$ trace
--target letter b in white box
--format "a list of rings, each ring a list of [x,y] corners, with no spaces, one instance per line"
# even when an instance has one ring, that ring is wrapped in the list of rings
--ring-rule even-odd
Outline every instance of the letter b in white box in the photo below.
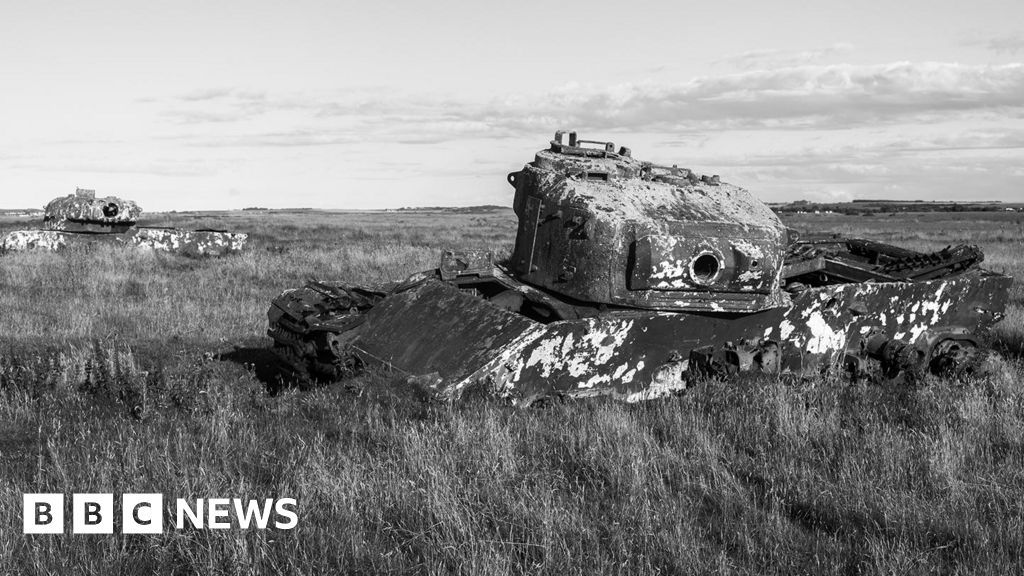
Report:
[[[43,494],[23,494],[23,534],[61,534],[64,530],[64,495],[59,493],[47,493]]]
[[[113,526],[114,510],[112,494],[81,494],[75,493],[73,497],[72,510],[72,526],[74,534],[113,534]]]
[[[163,532],[163,494],[133,494],[125,493],[122,497],[122,534],[154,534]]]

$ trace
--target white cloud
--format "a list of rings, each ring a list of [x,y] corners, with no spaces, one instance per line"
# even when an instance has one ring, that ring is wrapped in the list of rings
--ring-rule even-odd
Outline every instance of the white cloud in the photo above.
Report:
[[[1003,34],[1005,35],[983,38],[976,38],[967,42],[966,45],[980,45],[993,52],[1000,54],[1014,55],[1024,53],[1024,34]]]
[[[844,42],[839,42],[827,47],[807,50],[790,50],[768,49],[753,50],[730,56],[714,61],[713,64],[725,64],[745,70],[785,67],[815,63],[827,58],[851,52],[854,48],[852,44]]]
[[[102,170],[189,174],[188,163],[154,165],[153,160],[196,157],[211,159],[192,177],[237,185],[235,178],[259,178],[267,188],[275,177],[282,182],[362,182],[409,177],[418,189],[449,190],[454,179],[484,177],[517,167],[558,128],[576,128],[589,137],[606,138],[631,146],[641,158],[684,165],[748,187],[767,199],[788,199],[821,195],[844,197],[876,196],[896,187],[905,197],[1008,197],[1023,184],[1019,170],[1024,144],[1024,66],[898,62],[878,65],[805,65],[701,77],[679,83],[651,82],[610,85],[569,84],[544,92],[522,92],[488,98],[367,89],[345,93],[266,93],[220,88],[135,104],[157,117],[152,129],[146,132],[156,151],[143,161],[117,167],[90,157]],[[48,161],[62,169],[87,168],[56,158]],[[401,168],[388,168],[386,162],[400,159]],[[493,195],[508,192],[497,183]],[[75,149],[90,150],[88,141]]]
[[[1024,64],[979,65],[899,62],[879,65],[810,65],[696,78],[688,82],[670,84],[653,82],[607,86],[566,85],[545,93],[521,93],[481,101],[449,96],[387,93],[329,97],[272,96],[223,90],[196,93],[176,102],[166,113],[173,122],[241,124],[234,133],[198,133],[194,137],[221,142],[244,137],[259,145],[319,145],[360,140],[432,144],[470,138],[502,138],[546,133],[555,127],[571,127],[589,131],[611,131],[687,133],[742,129],[834,129],[905,122],[934,122],[967,114],[1024,115]],[[280,114],[273,126],[259,126],[259,120]],[[280,125],[291,126],[283,135]]]
[[[836,127],[895,121],[928,114],[948,114],[1010,107],[1019,109],[1024,107],[1024,66],[1017,64],[994,66],[974,66],[944,63],[898,63],[869,66],[842,65],[797,67],[700,78],[681,84],[639,84],[603,88],[558,90],[534,107],[549,117],[561,117],[574,125],[612,129],[741,127],[823,126]]]

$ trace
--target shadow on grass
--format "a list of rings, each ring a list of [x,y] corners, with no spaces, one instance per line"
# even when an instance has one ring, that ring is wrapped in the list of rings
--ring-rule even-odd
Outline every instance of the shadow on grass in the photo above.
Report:
[[[1024,334],[1017,332],[997,332],[993,340],[993,349],[1000,353],[1004,358],[1011,359],[1018,361],[1024,361]]]
[[[299,376],[269,348],[257,345],[237,345],[214,356],[218,360],[235,364],[249,371],[264,385],[268,395],[275,396],[290,389],[297,389],[306,394],[323,394],[334,399],[327,404],[339,403],[351,406],[362,405],[375,405],[386,408],[394,418],[405,420],[421,420],[428,417],[432,409],[444,402],[437,402],[431,391],[418,382],[393,373],[381,367],[370,367],[351,377],[331,382],[305,379]]]
[[[969,558],[981,552],[981,547],[975,534],[969,529],[954,526],[955,522],[942,518],[929,518],[927,514],[901,521],[887,518],[882,514],[865,507],[864,503],[852,499],[848,502],[834,501],[815,495],[810,498],[784,489],[768,478],[756,473],[739,471],[734,473],[734,477],[749,490],[754,504],[762,509],[774,509],[780,511],[786,519],[809,533],[842,536],[853,542],[861,542],[868,536],[893,541],[904,540],[933,552],[938,552],[948,562],[952,563],[963,557]]]
[[[40,444],[38,434],[28,425],[9,422],[0,423],[0,469],[5,471],[5,478],[9,481],[20,479],[28,480],[33,476]]]
[[[264,384],[269,394],[273,395],[296,382],[293,373],[279,358],[271,349],[264,347],[247,347],[239,346],[229,351],[222,352],[217,355],[218,360],[231,362],[252,370],[257,380]]]

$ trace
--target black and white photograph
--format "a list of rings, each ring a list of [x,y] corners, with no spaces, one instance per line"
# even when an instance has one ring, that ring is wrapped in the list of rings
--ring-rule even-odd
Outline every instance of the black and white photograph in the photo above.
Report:
[[[0,574],[402,575],[1021,574],[1024,570],[1024,5],[1018,1],[669,1],[213,1],[41,0],[0,5]]]

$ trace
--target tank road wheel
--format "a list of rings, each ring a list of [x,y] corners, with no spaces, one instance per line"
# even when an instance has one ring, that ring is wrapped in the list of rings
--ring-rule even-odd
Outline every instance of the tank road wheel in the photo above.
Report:
[[[937,375],[959,379],[975,376],[983,376],[989,372],[988,355],[978,349],[974,343],[966,340],[959,340],[947,339],[937,344],[933,349],[932,357],[929,366],[931,372]]]
[[[353,377],[362,372],[363,362],[355,355],[350,346],[351,337],[344,333],[322,332],[316,336],[315,347],[318,353],[316,359],[312,362],[315,373],[320,376],[327,382],[334,382]]]
[[[363,363],[351,350],[346,339],[341,335],[328,332],[323,332],[316,335],[313,342],[305,341],[302,351],[291,345],[276,342],[272,350],[281,361],[282,375],[286,381],[293,382],[303,389],[318,385],[331,383],[353,377],[361,373],[363,369]]]

